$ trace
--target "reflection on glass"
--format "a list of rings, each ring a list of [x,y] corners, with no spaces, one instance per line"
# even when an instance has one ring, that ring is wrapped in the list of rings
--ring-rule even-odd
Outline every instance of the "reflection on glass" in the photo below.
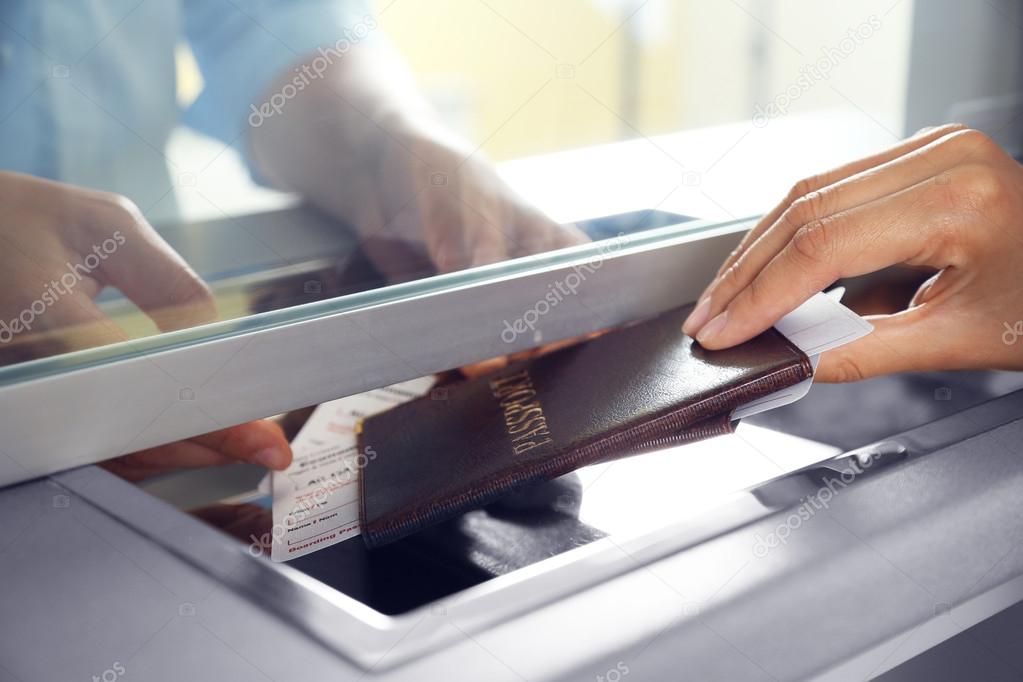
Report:
[[[589,145],[748,117],[747,106],[785,88],[801,41],[836,34],[830,45],[880,7],[820,8],[791,17],[767,1],[757,22],[738,9],[615,0],[571,0],[562,4],[500,2],[482,5],[445,0],[431,7],[356,0],[238,3],[138,3],[107,0],[81,5],[28,4],[0,9],[0,197],[5,210],[0,222],[4,285],[0,301],[0,366],[214,322],[580,244],[636,229],[559,225],[519,196],[495,172],[484,153],[499,159]],[[910,13],[883,5],[885,30],[870,41],[888,64],[905,57],[905,41],[898,37]],[[246,198],[260,186],[286,192],[305,202],[300,210],[251,215]],[[840,67],[858,91],[900,93],[899,87],[878,88],[879,71],[846,55]],[[819,87],[815,97],[790,103],[793,110],[835,105],[838,95]],[[215,221],[182,223],[182,209],[197,202]],[[241,170],[231,207],[219,182]],[[695,98],[686,93],[702,86],[715,97]],[[723,77],[749,71],[751,79]]]
[[[9,105],[0,115],[0,194],[6,207],[2,221],[4,294],[0,304],[0,363],[7,364],[208,323],[352,288],[348,266],[356,246],[387,282],[444,273],[584,243],[587,237],[572,225],[558,225],[511,190],[474,146],[448,131],[414,85],[408,69],[380,34],[380,25],[367,4],[359,0],[324,3],[263,2],[256,15],[232,3],[155,3],[141,6],[110,0],[79,6],[30,6],[2,9],[2,90]],[[168,139],[181,123],[237,152],[252,176],[266,185],[301,195],[321,216],[291,215],[220,221],[239,225],[168,228],[156,232],[149,222],[174,213],[176,188],[194,186],[203,197],[201,177],[165,152]],[[251,270],[239,272],[211,294],[208,275],[226,277],[227,270],[202,271],[210,255],[239,256],[243,270],[252,266],[253,245],[274,256],[261,266],[279,271],[269,289],[254,290]],[[202,86],[180,115],[175,69],[183,43]],[[118,289],[142,314],[114,322],[109,315],[127,312],[105,289]],[[292,222],[319,223],[313,239]]]
[[[74,244],[63,245],[55,234],[45,236],[58,246],[44,256],[32,255],[33,242],[44,237],[40,230],[29,236],[19,230],[6,235],[11,273],[0,320],[0,364],[7,364],[154,335],[164,331],[285,309],[435,276],[439,271],[423,246],[395,240],[361,240],[357,232],[308,205],[232,218],[165,225],[154,230],[145,224],[133,224],[122,206],[103,196],[95,200],[100,211],[112,213],[122,225],[88,250],[75,250]],[[663,211],[647,210],[580,221],[574,226],[583,244],[685,222],[690,218]],[[20,181],[31,184],[41,181],[21,176]],[[71,200],[57,196],[57,206]]]

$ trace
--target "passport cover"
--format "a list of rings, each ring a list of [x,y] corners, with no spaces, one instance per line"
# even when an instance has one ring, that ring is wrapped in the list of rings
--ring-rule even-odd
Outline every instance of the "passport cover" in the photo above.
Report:
[[[731,413],[736,407],[809,378],[813,371],[807,356],[774,328],[743,344],[726,350],[708,351],[680,331],[691,304],[585,342],[509,366],[493,374],[436,388],[431,394],[365,419],[360,428],[359,447],[368,459],[360,474],[360,518],[362,537],[369,547],[379,546],[492,501],[514,489],[569,473],[579,467],[732,432]]]

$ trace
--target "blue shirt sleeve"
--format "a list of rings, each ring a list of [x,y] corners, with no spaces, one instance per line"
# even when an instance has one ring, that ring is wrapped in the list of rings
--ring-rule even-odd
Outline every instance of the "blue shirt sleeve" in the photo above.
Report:
[[[324,68],[340,58],[356,44],[372,40],[379,27],[366,0],[183,0],[184,31],[204,79],[204,89],[182,118],[187,125],[235,147],[253,170],[247,150],[248,131],[270,116],[279,115],[288,101],[321,75]],[[278,92],[268,92],[275,83],[283,83]],[[285,82],[288,71],[294,76]]]

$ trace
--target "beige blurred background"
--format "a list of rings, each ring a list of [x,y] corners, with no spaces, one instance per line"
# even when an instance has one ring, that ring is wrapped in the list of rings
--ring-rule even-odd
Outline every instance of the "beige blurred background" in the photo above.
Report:
[[[913,0],[865,0],[854,3],[824,3],[790,0],[438,0],[374,0],[382,28],[413,68],[425,92],[451,126],[483,145],[483,151],[496,161],[722,123],[751,119],[758,105],[785,101],[785,115],[824,109],[855,109],[900,135],[903,123]],[[201,90],[201,81],[185,47],[179,58],[180,99],[185,105]],[[799,82],[809,66],[840,49],[827,78]],[[847,34],[868,23],[875,28],[849,52]],[[786,99],[786,90],[800,95]]]

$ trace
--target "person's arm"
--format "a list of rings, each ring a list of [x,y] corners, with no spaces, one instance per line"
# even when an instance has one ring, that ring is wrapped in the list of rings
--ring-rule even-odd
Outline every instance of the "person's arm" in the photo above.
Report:
[[[992,368],[1023,370],[1023,168],[985,134],[956,125],[926,130],[888,150],[798,183],[784,200],[748,234],[701,297],[683,329],[708,349],[726,348],[750,339],[838,278],[866,274],[897,263],[932,267],[939,272],[919,288],[907,311],[869,318],[876,330],[865,338],[824,356],[816,375],[822,381],[849,381],[897,371]]]
[[[316,79],[249,131],[252,157],[261,174],[277,186],[300,192],[318,205],[356,227],[365,238],[399,240],[420,246],[443,272],[572,245],[586,240],[577,229],[558,225],[516,196],[475,148],[446,131],[417,90],[410,73],[385,40],[378,38],[355,46],[328,65]],[[285,89],[294,71],[270,89],[270,96]],[[306,63],[315,64],[318,56],[311,55]]]
[[[186,123],[237,148],[258,180],[298,193],[361,233],[370,256],[390,274],[402,276],[402,260],[424,253],[441,272],[550,250],[587,241],[574,226],[560,226],[518,197],[496,174],[476,148],[446,131],[415,86],[409,71],[392,49],[365,0],[250,0],[228,3],[183,0],[185,32],[206,82],[203,91],[185,114]],[[401,248],[378,248],[384,241],[401,242]]]

